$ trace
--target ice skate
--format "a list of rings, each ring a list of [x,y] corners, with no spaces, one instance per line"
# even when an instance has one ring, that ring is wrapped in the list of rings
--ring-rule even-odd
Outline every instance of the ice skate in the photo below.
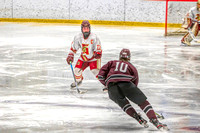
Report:
[[[180,46],[189,46],[185,43],[181,42]]]
[[[151,119],[150,121],[157,129],[162,130],[169,130],[166,124],[164,124],[160,123],[157,119]]]
[[[146,128],[150,127],[149,126],[147,123],[147,122],[144,118],[143,119],[139,113],[137,114],[136,112],[133,116],[140,124]]]
[[[76,83],[74,82],[73,82],[70,87],[72,88],[70,89],[74,89],[76,87]],[[77,86],[80,86],[82,84],[82,80],[78,82],[77,81]]]
[[[183,43],[182,41],[180,46],[190,46],[192,44],[189,42],[184,41]]]

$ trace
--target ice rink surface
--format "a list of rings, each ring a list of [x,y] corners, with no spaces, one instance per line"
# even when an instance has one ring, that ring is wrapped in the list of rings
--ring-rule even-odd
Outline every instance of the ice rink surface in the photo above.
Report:
[[[70,91],[70,85],[73,81],[73,79],[70,67],[65,60],[72,41],[74,36],[79,33],[81,29],[80,25],[23,23],[0,23],[0,128],[0,133],[92,133],[145,133],[160,132],[149,122],[150,128],[142,128],[136,121],[127,115],[113,102],[108,97],[107,93],[102,92],[102,86],[95,78],[88,68],[83,72],[84,80],[80,89],[89,91],[85,94],[77,94],[76,91]],[[138,70],[140,79],[139,84],[139,88],[145,93],[156,112],[164,115],[165,119],[160,122],[166,123],[172,133],[193,133],[200,132],[200,45],[194,43],[189,47],[180,46],[181,36],[171,37],[164,37],[164,28],[159,28],[103,26],[92,25],[92,31],[98,35],[101,41],[103,50],[102,65],[111,60],[118,59],[119,53],[122,48],[129,48],[131,51],[131,63],[135,65]],[[137,105],[132,104],[138,112],[147,118]],[[80,51],[75,56],[75,60],[74,65],[80,53]]]

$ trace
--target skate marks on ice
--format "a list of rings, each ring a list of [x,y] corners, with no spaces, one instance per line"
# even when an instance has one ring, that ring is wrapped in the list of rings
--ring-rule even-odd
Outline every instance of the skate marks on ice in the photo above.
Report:
[[[108,99],[107,93],[101,92],[103,88],[88,69],[85,70],[83,83],[79,89],[86,89],[89,91],[80,97],[77,93],[71,94],[69,86],[73,81],[70,66],[66,64],[65,60],[67,51],[75,34],[80,31],[80,26],[46,26],[28,25],[7,23],[7,24],[0,26],[1,32],[0,40],[1,44],[0,49],[1,64],[0,73],[0,108],[0,132],[82,132],[132,132],[159,132],[152,124],[148,122],[150,127],[146,129],[142,127],[133,119],[128,116],[114,103]],[[132,54],[131,61],[137,68],[139,72],[140,80],[139,86],[147,96],[153,107],[157,113],[162,113],[166,119],[160,121],[167,124],[171,132],[198,132],[200,125],[199,83],[200,75],[200,60],[199,56],[200,50],[198,46],[180,47],[178,43],[181,38],[179,37],[166,38],[162,37],[163,31],[159,29],[145,28],[120,29],[116,28],[114,29],[106,27],[94,27],[93,29],[99,36],[102,42],[103,52],[102,61],[102,65],[111,60],[118,59],[120,48],[129,48]],[[137,111],[145,116],[137,106],[133,104]],[[77,54],[74,59],[78,59]]]
[[[86,131],[92,132],[93,130],[100,131],[100,132],[109,130],[118,132],[116,131],[120,127],[119,131],[123,131],[132,130],[138,129],[137,126],[126,125],[121,124],[121,122],[116,123],[116,121],[122,121],[117,119],[116,118],[117,114],[111,112],[114,110],[117,110],[115,106],[114,108],[107,106],[106,102],[102,105],[102,100],[97,99],[96,101],[91,101],[96,98],[85,98],[81,99],[74,97],[71,95],[65,96],[67,95],[38,95],[40,96],[34,95],[36,96],[17,96],[3,97],[3,100],[1,100],[1,107],[9,109],[1,115],[0,121],[1,127],[1,131],[22,132],[50,132],[48,131],[55,132],[67,131],[76,132],[88,132]],[[97,100],[101,102],[97,104]],[[105,117],[108,119],[105,122]],[[14,98],[16,100],[10,100]]]

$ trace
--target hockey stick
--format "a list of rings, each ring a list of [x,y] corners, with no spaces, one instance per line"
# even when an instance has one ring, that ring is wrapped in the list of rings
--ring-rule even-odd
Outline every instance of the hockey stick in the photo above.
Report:
[[[77,72],[80,72],[82,70],[85,63],[85,62],[84,60],[80,70]],[[85,56],[87,54],[84,53],[81,55]]]
[[[85,62],[84,60],[80,70],[77,72],[80,72],[82,70],[85,63]]]
[[[87,91],[80,91],[78,87],[77,83],[74,72],[73,67],[71,62],[70,60],[70,64],[73,76],[76,87],[77,92],[80,94],[82,94],[86,92]]]
[[[190,28],[188,28],[188,31],[192,38],[195,42],[200,43],[200,40],[197,40],[193,33],[192,32]]]
[[[159,114],[155,112],[155,113],[157,117],[157,118],[162,119],[164,119],[164,116],[161,114]]]

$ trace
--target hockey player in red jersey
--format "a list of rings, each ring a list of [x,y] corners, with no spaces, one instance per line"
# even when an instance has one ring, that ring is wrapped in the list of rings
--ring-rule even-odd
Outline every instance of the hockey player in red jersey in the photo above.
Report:
[[[80,33],[74,37],[74,39],[71,45],[71,47],[68,56],[66,60],[68,64],[72,63],[74,60],[74,55],[80,48],[81,50],[81,54],[75,66],[75,67],[74,71],[77,84],[79,85],[81,84],[83,79],[82,73],[89,65],[90,69],[95,76],[97,76],[98,73],[101,66],[101,59],[102,53],[101,44],[99,39],[96,34],[92,33],[91,34],[91,29],[90,24],[88,20],[84,20],[81,24],[81,33]],[[74,81],[71,85],[71,88],[74,88],[76,85]]]
[[[181,41],[181,44],[185,46],[186,44],[186,46],[190,46],[191,45],[191,41],[198,35],[200,28],[200,0],[198,0],[197,5],[194,7],[192,7],[187,15],[186,22],[184,23],[187,23],[187,26],[184,28],[189,30],[188,31],[184,36]]]
[[[130,116],[136,119],[139,123],[145,127],[148,127],[147,121],[141,117],[131,105],[128,100],[128,99],[138,105],[144,112],[150,120],[150,122],[154,125],[159,129],[167,129],[166,125],[159,122],[152,107],[148,101],[147,102],[147,98],[141,90],[137,87],[139,79],[137,69],[129,62],[130,60],[130,53],[129,49],[122,49],[119,56],[119,60],[114,60],[110,61],[101,68],[99,72],[98,77],[99,81],[104,85],[108,87],[108,91],[109,97],[112,100],[122,108],[124,112],[125,112]]]

